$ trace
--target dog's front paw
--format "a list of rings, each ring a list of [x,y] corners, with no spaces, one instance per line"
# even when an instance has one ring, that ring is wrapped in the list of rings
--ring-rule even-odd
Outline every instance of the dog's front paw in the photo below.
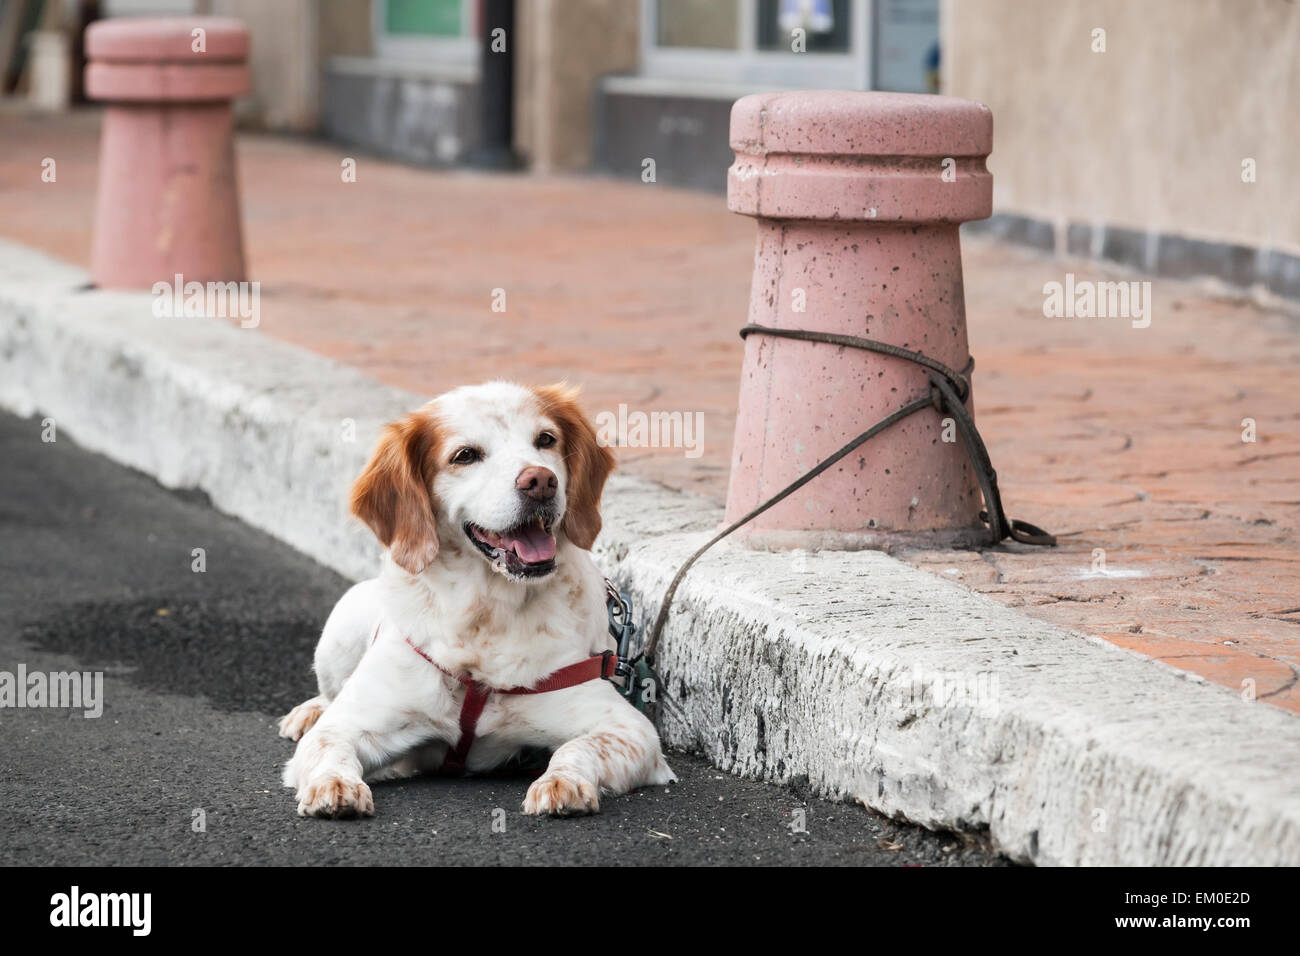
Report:
[[[298,791],[298,805],[297,810],[299,815],[339,819],[372,816],[374,812],[373,798],[369,787],[360,780],[353,781],[333,777],[308,784]]]
[[[278,730],[281,737],[296,741],[312,728],[324,712],[326,704],[325,698],[319,696],[308,700],[297,706],[281,719]]]
[[[532,783],[523,802],[523,813],[535,815],[577,815],[597,812],[599,808],[599,789],[586,778],[562,772],[549,771]]]

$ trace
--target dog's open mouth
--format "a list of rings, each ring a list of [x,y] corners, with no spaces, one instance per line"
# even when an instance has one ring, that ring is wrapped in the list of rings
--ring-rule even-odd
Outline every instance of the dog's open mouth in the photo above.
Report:
[[[553,532],[554,519],[539,516],[504,531],[494,532],[467,522],[464,527],[467,536],[492,563],[509,575],[516,577],[540,577],[555,570],[556,542]]]

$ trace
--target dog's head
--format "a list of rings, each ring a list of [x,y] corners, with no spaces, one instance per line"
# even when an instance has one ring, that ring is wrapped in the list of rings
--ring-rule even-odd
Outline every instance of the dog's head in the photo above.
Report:
[[[590,549],[601,527],[599,499],[614,462],[613,455],[598,443],[595,431],[576,404],[576,390],[563,385],[532,388],[497,382],[454,389],[386,428],[375,454],[352,488],[351,508],[389,549],[393,562],[414,575],[426,569],[439,554],[439,534],[463,534],[472,550],[504,575],[520,581],[545,577],[556,569],[557,533],[582,549]]]

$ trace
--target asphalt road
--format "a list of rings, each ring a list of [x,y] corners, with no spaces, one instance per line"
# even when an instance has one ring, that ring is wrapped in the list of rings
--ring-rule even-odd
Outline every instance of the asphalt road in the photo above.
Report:
[[[536,819],[518,811],[529,778],[419,779],[375,786],[376,817],[357,822],[297,818],[291,794],[279,786],[278,771],[293,746],[275,735],[277,716],[314,693],[309,661],[321,624],[346,582],[299,553],[213,510],[201,495],[176,493],[76,446],[66,433],[45,443],[40,422],[0,415],[0,672],[103,671],[103,716],[52,708],[0,708],[0,863],[36,865],[165,864],[547,864],[1004,865],[1005,861],[964,840],[891,821],[858,806],[819,800],[796,788],[766,785],[722,774],[692,754],[668,754],[681,783],[602,800],[602,813],[588,818]],[[204,549],[206,571],[193,571],[195,548]],[[791,828],[800,813],[807,832]]]

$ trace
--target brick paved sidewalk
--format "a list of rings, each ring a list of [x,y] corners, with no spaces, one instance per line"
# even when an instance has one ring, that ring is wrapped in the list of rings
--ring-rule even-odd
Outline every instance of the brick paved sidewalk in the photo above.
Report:
[[[1044,282],[1104,277],[1094,265],[1058,261],[989,243],[967,241],[965,266],[977,417],[995,463],[1009,513],[1057,531],[1063,544],[1053,551],[1013,545],[984,553],[911,553],[906,559],[1041,618],[1106,639],[1293,711],[1300,711],[1300,404],[1291,390],[1300,361],[1300,324],[1294,317],[1211,298],[1193,286],[1154,279],[1152,325],[1136,330],[1124,319],[1047,319],[1042,312]],[[754,223],[728,213],[720,196],[597,179],[505,177],[414,170],[359,157],[357,183],[341,182],[339,151],[306,142],[246,135],[238,148],[250,268],[263,285],[259,332],[333,356],[395,386],[429,394],[490,377],[581,382],[589,409],[703,412],[703,454],[692,460],[679,449],[622,450],[621,468],[721,500],[725,491],[751,261]],[[94,187],[95,115],[39,119],[0,111],[2,235],[86,265]],[[41,183],[41,159],[56,159],[57,182]],[[1257,442],[1242,442],[1242,420],[1254,419]],[[493,289],[505,289],[506,312],[492,312]]]

